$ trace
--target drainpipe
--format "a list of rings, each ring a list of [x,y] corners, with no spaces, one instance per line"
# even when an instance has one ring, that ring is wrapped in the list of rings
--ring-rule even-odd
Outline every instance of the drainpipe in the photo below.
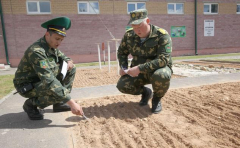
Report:
[[[198,55],[197,50],[197,0],[195,0],[195,55]]]
[[[2,29],[4,42],[5,52],[6,56],[7,64],[10,65],[8,54],[7,42],[6,39],[5,28],[4,21],[3,17],[2,8],[1,0],[0,1],[0,13],[1,17],[0,15],[1,19]]]

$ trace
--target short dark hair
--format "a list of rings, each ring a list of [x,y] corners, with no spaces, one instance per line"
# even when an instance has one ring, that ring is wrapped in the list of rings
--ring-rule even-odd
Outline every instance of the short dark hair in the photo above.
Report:
[[[51,30],[47,30],[48,33],[49,31],[50,37],[54,32],[55,34],[55,32]]]

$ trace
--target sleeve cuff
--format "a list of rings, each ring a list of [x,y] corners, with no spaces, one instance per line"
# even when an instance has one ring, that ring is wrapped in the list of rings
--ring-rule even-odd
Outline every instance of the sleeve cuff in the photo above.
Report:
[[[70,94],[69,96],[68,94],[67,97],[63,100],[61,101],[64,103],[68,102],[71,98]]]
[[[141,73],[145,71],[144,65],[142,64],[141,64],[138,66]]]

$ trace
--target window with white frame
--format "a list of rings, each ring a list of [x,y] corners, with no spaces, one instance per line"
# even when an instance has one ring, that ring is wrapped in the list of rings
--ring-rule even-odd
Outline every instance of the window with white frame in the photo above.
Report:
[[[132,11],[139,9],[145,9],[146,8],[146,4],[143,2],[128,2],[127,5],[127,10],[128,14]]]
[[[204,14],[218,14],[218,4],[214,3],[215,4],[211,3],[204,3]]]
[[[237,14],[240,14],[240,4],[237,4]]]
[[[87,1],[81,1],[79,2],[78,3],[78,14],[99,14],[99,3],[96,1],[89,1],[91,2]]]
[[[51,12],[51,6],[49,1],[28,1],[26,2],[27,8],[27,13],[30,14],[50,14]]]
[[[184,12],[184,4],[182,3],[168,3],[168,14],[183,14]]]

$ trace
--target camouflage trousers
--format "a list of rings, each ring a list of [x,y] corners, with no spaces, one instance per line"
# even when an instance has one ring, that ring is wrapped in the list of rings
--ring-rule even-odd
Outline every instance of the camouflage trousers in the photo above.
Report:
[[[65,99],[63,100],[57,96],[60,95],[69,95],[72,89],[73,83],[75,77],[76,71],[76,67],[73,68],[67,72],[66,76],[63,81],[62,78],[62,74],[60,74],[56,77],[60,82],[62,85],[62,86],[66,88],[68,93],[67,94],[62,91],[56,92],[59,95],[54,94],[49,90],[44,88],[42,82],[33,83],[34,87],[34,89],[30,91],[25,94],[19,94],[22,96],[26,98],[32,98],[33,100],[33,104],[43,109],[44,108],[50,105],[52,105],[61,102],[65,103],[69,100]]]
[[[172,73],[171,69],[167,66],[166,67],[158,69],[152,73],[141,73],[136,77],[132,77],[128,75],[125,75],[121,76],[117,84],[117,87],[119,91],[123,93],[135,95],[139,95],[142,94],[144,85],[148,84],[152,84],[153,92],[154,97],[163,97],[168,90],[170,85],[170,81]]]

